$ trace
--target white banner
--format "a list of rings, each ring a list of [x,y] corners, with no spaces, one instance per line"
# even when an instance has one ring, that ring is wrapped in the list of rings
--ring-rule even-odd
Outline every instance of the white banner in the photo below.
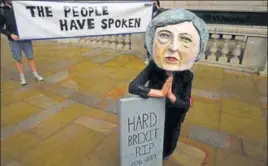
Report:
[[[152,18],[152,9],[153,5],[152,1],[138,2],[107,2],[103,3],[93,2],[66,2],[44,1],[12,1],[19,35],[20,39],[24,40],[27,39],[40,39],[63,38],[74,37],[93,36],[108,35],[119,34],[140,33],[145,32],[148,25]]]

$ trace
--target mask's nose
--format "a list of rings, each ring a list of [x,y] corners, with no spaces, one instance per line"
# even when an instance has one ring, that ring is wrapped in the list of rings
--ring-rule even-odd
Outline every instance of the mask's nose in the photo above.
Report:
[[[178,51],[179,47],[179,41],[175,39],[174,38],[172,42],[169,46],[169,50],[172,52],[174,52]]]
[[[173,39],[172,43],[170,43],[169,47],[168,45],[169,56],[171,56],[177,58],[177,59],[179,62],[181,58],[179,54],[179,41],[175,39]]]

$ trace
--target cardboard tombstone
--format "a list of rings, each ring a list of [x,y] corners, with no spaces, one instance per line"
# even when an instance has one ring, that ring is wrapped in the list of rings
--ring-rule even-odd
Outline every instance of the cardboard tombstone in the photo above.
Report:
[[[162,147],[163,143],[164,123],[164,118],[165,114],[163,110],[165,107],[165,101],[161,99],[153,99],[145,100],[141,98],[133,96],[135,97],[127,97],[119,100],[120,120],[120,166],[162,166]]]

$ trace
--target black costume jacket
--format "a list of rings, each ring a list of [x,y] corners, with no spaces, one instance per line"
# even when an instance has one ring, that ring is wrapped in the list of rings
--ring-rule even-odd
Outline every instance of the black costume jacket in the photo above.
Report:
[[[185,114],[189,109],[190,105],[191,90],[192,86],[192,81],[194,76],[192,72],[190,70],[187,70],[183,71],[179,71],[173,72],[173,76],[172,91],[176,97],[176,100],[174,104],[167,98],[166,101],[166,112],[174,112],[171,114],[177,115],[182,118],[181,122],[184,120]],[[160,90],[168,77],[168,76],[165,71],[161,69],[157,66],[153,60],[151,60],[144,70],[130,83],[129,89],[129,93],[138,95],[142,97],[143,98],[148,98],[148,94],[151,88],[152,89],[156,89]],[[149,81],[148,87],[145,86],[146,82]]]

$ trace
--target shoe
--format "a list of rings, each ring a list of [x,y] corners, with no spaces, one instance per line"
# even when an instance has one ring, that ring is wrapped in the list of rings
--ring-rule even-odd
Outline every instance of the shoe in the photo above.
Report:
[[[28,84],[27,83],[25,79],[21,79],[21,80],[20,84],[23,86]]]
[[[44,78],[38,75],[34,75],[34,78],[39,81],[43,81],[44,79]]]
[[[167,154],[163,154],[163,160],[168,160],[168,158],[173,154],[171,153],[165,153]]]
[[[149,60],[147,58],[144,63],[147,64],[149,63]]]
[[[168,160],[169,156],[165,156],[164,158],[163,156],[163,160]]]

